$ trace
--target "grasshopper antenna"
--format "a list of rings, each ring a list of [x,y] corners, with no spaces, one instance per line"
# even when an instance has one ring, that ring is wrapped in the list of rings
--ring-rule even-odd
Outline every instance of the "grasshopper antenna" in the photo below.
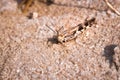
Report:
[[[46,24],[47,27],[55,33],[58,34],[58,32],[54,30]]]
[[[63,29],[63,26],[58,30],[59,31]]]

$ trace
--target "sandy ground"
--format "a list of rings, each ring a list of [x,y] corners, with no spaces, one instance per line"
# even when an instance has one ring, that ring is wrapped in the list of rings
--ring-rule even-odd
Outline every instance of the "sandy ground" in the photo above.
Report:
[[[18,2],[15,0],[0,0],[0,80],[120,80],[120,16],[117,15],[107,7],[103,0],[55,0],[54,3],[48,6],[44,3],[36,1],[31,5],[27,13],[23,14],[20,9],[17,8]],[[77,25],[84,22],[86,18],[87,19],[91,19],[93,16],[96,20],[96,24],[86,30],[81,34],[75,40],[61,44],[54,44],[47,39],[51,38],[56,34],[45,25],[47,25],[54,30],[58,29],[62,26],[66,29]],[[120,0],[108,0],[119,12],[120,10]],[[28,16],[34,12],[38,13],[38,17],[30,19]]]

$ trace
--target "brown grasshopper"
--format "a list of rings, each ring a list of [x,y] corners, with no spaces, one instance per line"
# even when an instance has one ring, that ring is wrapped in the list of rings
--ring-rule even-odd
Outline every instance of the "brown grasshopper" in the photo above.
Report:
[[[87,27],[91,27],[94,22],[95,22],[95,18],[93,18],[89,20],[85,20],[85,22],[77,25],[77,26],[74,27],[69,29],[62,32],[60,31],[64,28],[62,27],[58,30],[55,31],[48,26],[46,27],[49,27],[52,31],[56,33],[56,35],[55,35],[51,38],[48,39],[48,41],[50,41],[54,43],[63,43],[76,39],[78,35],[78,32],[83,32]]]

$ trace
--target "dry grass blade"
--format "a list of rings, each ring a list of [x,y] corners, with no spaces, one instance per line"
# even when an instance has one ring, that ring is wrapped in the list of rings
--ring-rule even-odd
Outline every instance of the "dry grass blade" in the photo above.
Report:
[[[116,14],[120,16],[120,12],[113,7],[108,1],[109,0],[105,0],[106,3],[111,10],[113,10]]]

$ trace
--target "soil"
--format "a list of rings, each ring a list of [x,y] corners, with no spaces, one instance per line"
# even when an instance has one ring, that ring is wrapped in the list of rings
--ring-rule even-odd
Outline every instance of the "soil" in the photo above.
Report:
[[[120,17],[116,14],[110,9],[109,9],[104,0],[54,0],[54,3],[48,5],[44,2],[38,1],[34,1],[26,13],[22,13],[22,11],[17,8],[20,0],[0,0],[0,80],[120,80]],[[77,36],[75,40],[70,41],[60,44],[53,43],[48,40],[55,35],[55,31],[63,26],[65,30],[72,27],[84,22],[86,19],[90,19],[94,17],[96,19],[94,26],[90,27]],[[119,12],[120,10],[120,0],[108,0]],[[36,13],[33,17],[31,13]],[[50,28],[46,27],[49,26]]]

